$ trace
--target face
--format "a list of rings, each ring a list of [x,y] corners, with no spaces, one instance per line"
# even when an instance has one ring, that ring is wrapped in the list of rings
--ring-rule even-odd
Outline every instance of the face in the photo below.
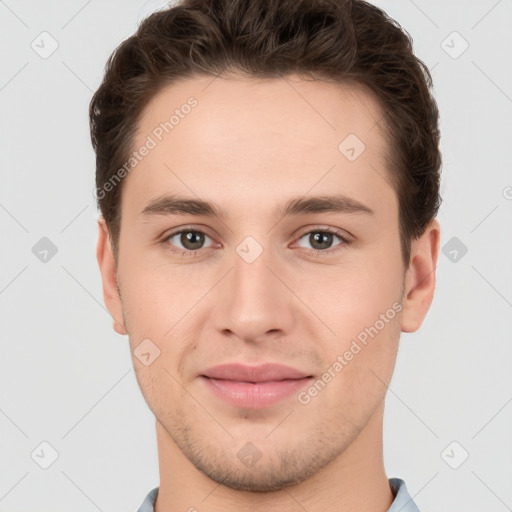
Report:
[[[378,122],[382,115],[376,102],[365,90],[296,78],[257,80],[234,76],[223,78],[191,78],[168,87],[152,100],[141,119],[133,149],[152,146],[123,181],[118,263],[115,269],[104,231],[98,247],[106,300],[119,333],[128,333],[136,375],[144,397],[156,417],[158,435],[208,477],[235,489],[266,491],[301,482],[340,457],[369,424],[382,403],[393,369],[401,330],[413,330],[430,305],[427,295],[415,309],[403,301],[412,298],[415,279],[402,264],[397,198],[384,163],[386,144]],[[175,113],[171,128],[164,124]]]

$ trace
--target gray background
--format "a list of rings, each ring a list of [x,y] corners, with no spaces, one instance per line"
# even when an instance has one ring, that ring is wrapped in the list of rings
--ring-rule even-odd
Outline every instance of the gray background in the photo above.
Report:
[[[165,2],[97,0],[49,1],[0,0],[1,63],[0,67],[1,137],[0,238],[1,242],[0,309],[2,332],[0,366],[0,511],[135,511],[148,491],[159,483],[153,416],[143,400],[132,369],[127,338],[115,334],[103,303],[100,276],[95,257],[97,212],[94,201],[94,155],[89,141],[87,109],[92,93],[99,84],[107,57],[122,40],[131,35],[140,19]],[[421,511],[512,511],[512,339],[512,236],[512,186],[511,157],[512,125],[512,0],[376,1],[413,36],[416,54],[431,68],[441,116],[443,167],[441,222],[443,251],[437,267],[438,283],[434,303],[419,333],[403,334],[396,369],[387,397],[384,434],[386,474],[403,478]],[[37,252],[45,236],[57,247],[57,254]],[[59,456],[46,470],[40,466],[52,462],[52,448]],[[51,50],[55,40],[59,46],[52,55],[40,55]]]

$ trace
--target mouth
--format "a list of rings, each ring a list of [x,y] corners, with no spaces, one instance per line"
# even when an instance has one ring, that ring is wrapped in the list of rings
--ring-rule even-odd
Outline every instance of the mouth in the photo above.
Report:
[[[225,364],[211,368],[199,376],[209,391],[213,394],[234,407],[249,409],[261,409],[277,403],[296,393],[313,379],[314,377],[291,367],[270,363],[257,366],[250,366],[238,364]]]

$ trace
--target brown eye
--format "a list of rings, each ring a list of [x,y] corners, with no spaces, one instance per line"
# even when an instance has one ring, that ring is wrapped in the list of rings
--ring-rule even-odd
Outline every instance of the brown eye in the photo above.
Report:
[[[340,234],[324,229],[322,230],[316,230],[307,232],[300,238],[298,243],[299,247],[309,248],[312,252],[319,253],[323,252],[328,253],[335,251],[338,246],[350,245],[350,241]],[[301,244],[302,239],[306,241],[305,246],[303,241]],[[339,243],[335,243],[337,238]]]
[[[334,235],[330,233],[325,232],[315,232],[309,234],[309,241],[314,249],[326,249],[330,248],[333,242]]]
[[[205,240],[210,238],[203,232],[196,230],[186,229],[170,234],[165,240],[169,245],[174,246],[176,251],[184,253],[189,252],[196,251],[204,248]]]

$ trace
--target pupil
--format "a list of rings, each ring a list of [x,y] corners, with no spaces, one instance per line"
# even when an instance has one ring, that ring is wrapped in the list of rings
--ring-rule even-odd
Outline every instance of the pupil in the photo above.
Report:
[[[204,238],[202,233],[195,232],[191,231],[192,232],[185,232],[181,234],[181,242],[183,246],[191,250],[199,249],[204,242],[203,238]]]
[[[312,239],[312,245],[314,248],[316,243],[317,244],[321,246],[319,247],[315,247],[318,249],[322,249],[329,248],[332,242],[332,237],[333,235],[329,233],[324,233],[318,232],[311,235]]]

